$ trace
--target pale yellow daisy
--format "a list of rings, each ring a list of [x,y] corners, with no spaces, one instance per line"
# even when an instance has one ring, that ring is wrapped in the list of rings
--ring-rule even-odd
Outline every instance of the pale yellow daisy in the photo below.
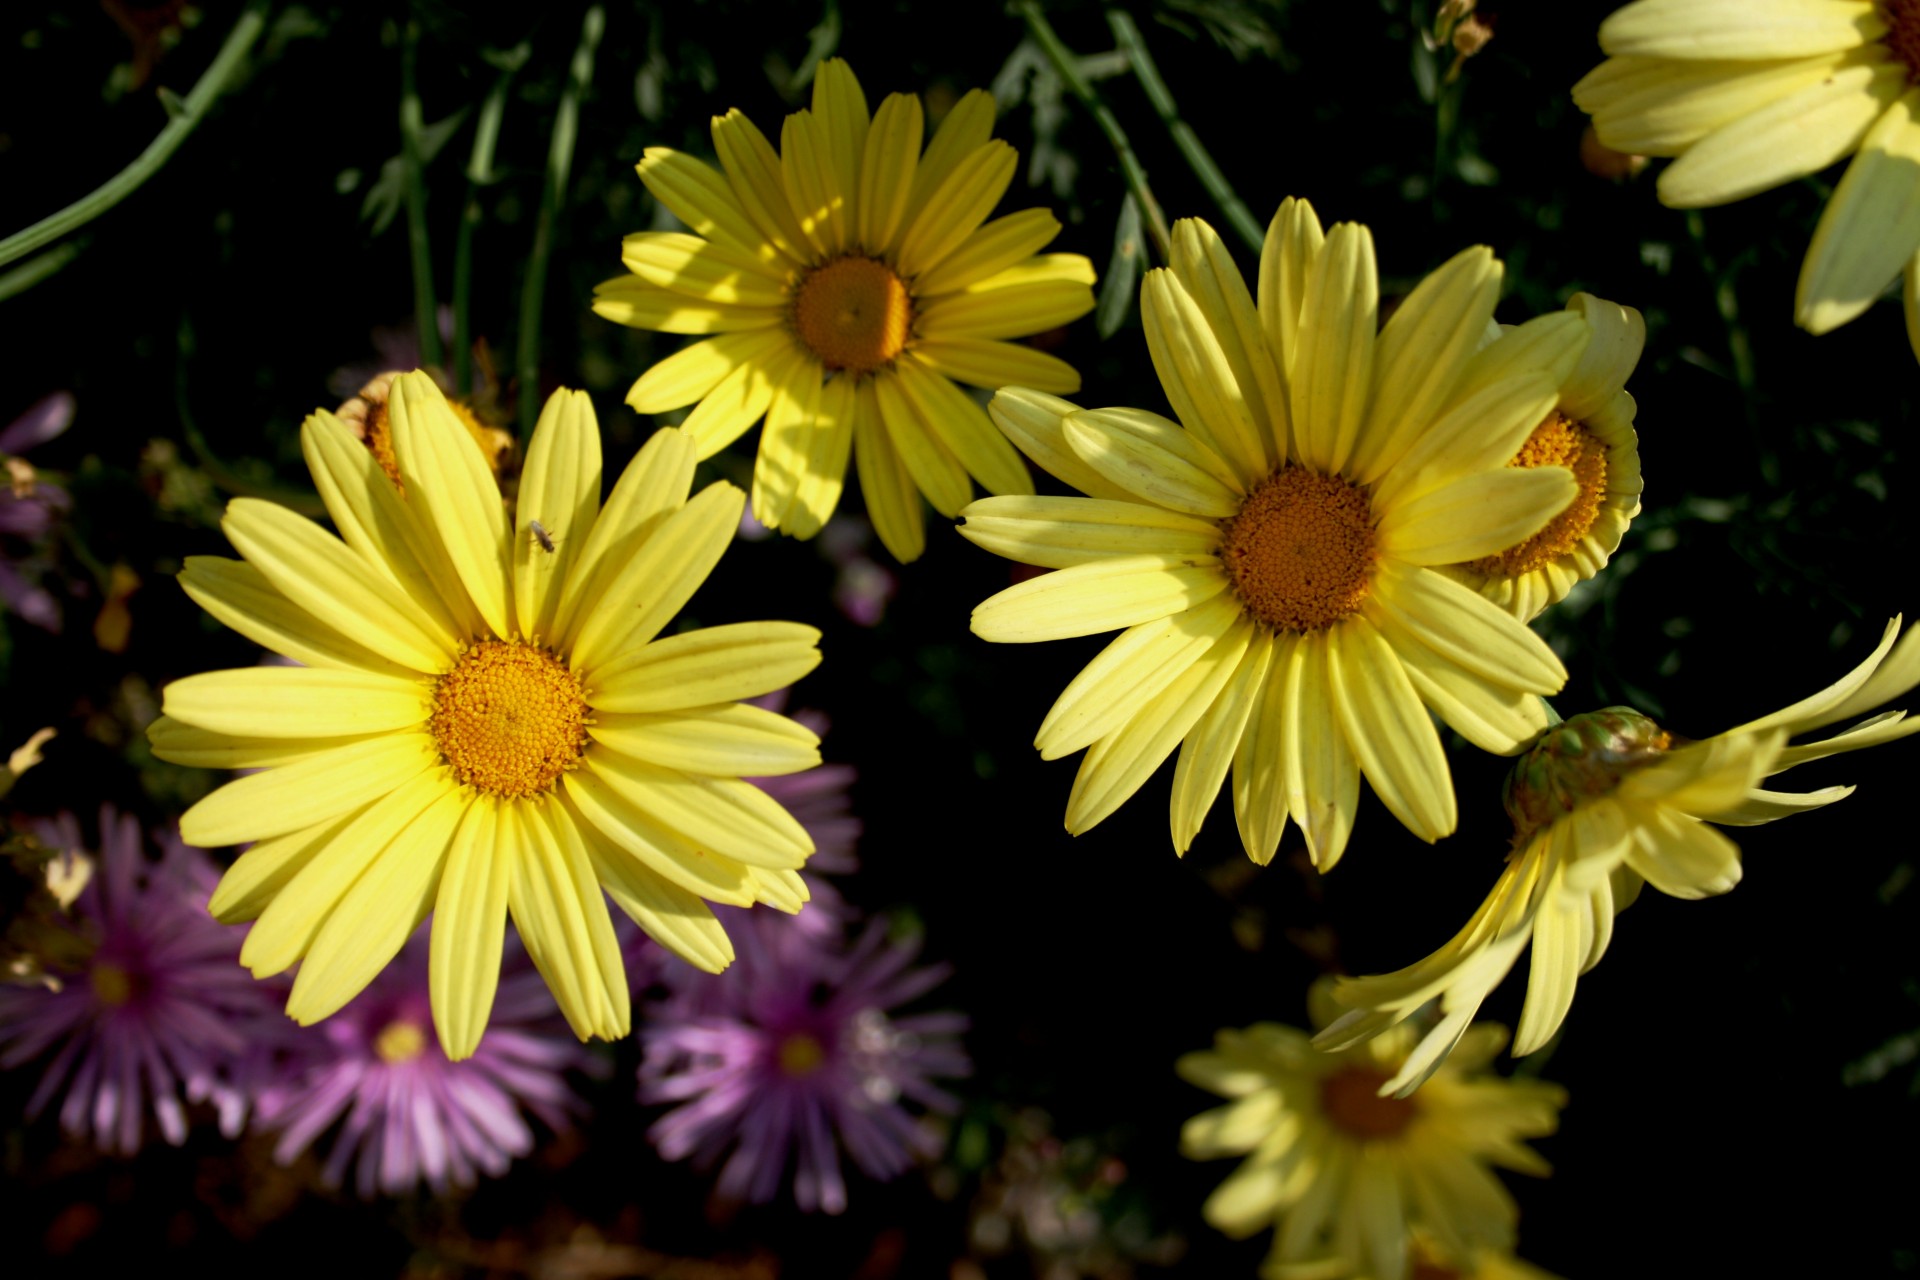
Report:
[[[1463,1255],[1451,1255],[1430,1233],[1416,1228],[1410,1231],[1407,1280],[1559,1280],[1563,1279],[1521,1259],[1504,1249],[1480,1246]],[[1260,1271],[1261,1280],[1378,1280],[1373,1274],[1353,1259],[1336,1256],[1307,1260],[1289,1260],[1274,1256],[1268,1259]]]
[[[188,593],[222,623],[301,665],[213,672],[172,681],[149,736],[159,757],[189,766],[260,771],[223,785],[181,817],[182,838],[203,848],[254,842],[224,876],[209,906],[222,921],[254,920],[240,959],[262,978],[298,965],[287,1012],[304,1025],[328,1017],[360,992],[432,912],[430,984],[436,1031],[450,1058],[470,1055],[489,1021],[509,913],[576,1033],[616,1039],[630,1029],[628,989],[606,895],[662,944],[708,972],[726,967],[733,950],[707,901],[797,911],[809,895],[797,872],[814,848],[802,826],[743,776],[792,773],[819,763],[816,736],[793,721],[738,701],[787,685],[818,664],[817,630],[779,621],[661,634],[734,538],[745,495],[723,482],[690,497],[695,449],[680,431],[656,432],[601,504],[600,432],[587,396],[562,389],[548,403],[531,442],[512,524],[480,448],[424,372],[396,379],[387,408],[400,486],[338,420],[323,411],[302,425],[303,450],[339,537],[275,504],[240,497],[230,504],[222,526],[243,559],[191,558],[180,578]]]
[[[1213,1051],[1185,1054],[1177,1063],[1181,1077],[1228,1099],[1230,1104],[1195,1117],[1182,1128],[1181,1151],[1191,1158],[1248,1157],[1203,1206],[1206,1221],[1236,1239],[1273,1226],[1277,1233],[1263,1275],[1288,1277],[1361,1275],[1373,1280],[1407,1280],[1414,1272],[1413,1233],[1418,1230],[1449,1257],[1471,1258],[1481,1251],[1512,1248],[1518,1209],[1493,1167],[1544,1177],[1550,1168],[1524,1141],[1554,1133],[1565,1092],[1549,1082],[1492,1076],[1486,1067],[1505,1042],[1505,1029],[1486,1023],[1472,1028],[1450,1062],[1411,1098],[1382,1097],[1380,1086],[1396,1073],[1414,1038],[1405,1028],[1338,1054],[1317,1053],[1304,1030],[1266,1023],[1217,1033]],[[1315,989],[1316,1022],[1326,1009]]]
[[[1025,388],[1004,389],[989,408],[1028,457],[1087,497],[994,497],[967,507],[961,533],[989,551],[1054,570],[989,598],[972,615],[975,634],[996,642],[1034,642],[1125,630],[1066,689],[1042,723],[1035,745],[1050,760],[1088,747],[1068,804],[1067,829],[1082,833],[1116,810],[1179,747],[1170,812],[1174,847],[1185,852],[1231,770],[1234,814],[1248,855],[1269,862],[1291,818],[1322,871],[1337,862],[1352,830],[1361,777],[1413,833],[1431,842],[1454,830],[1457,811],[1446,757],[1429,709],[1482,749],[1514,754],[1548,725],[1539,696],[1559,690],[1566,672],[1545,644],[1507,611],[1437,570],[1512,547],[1567,507],[1579,488],[1565,467],[1509,468],[1586,347],[1587,323],[1572,311],[1530,321],[1481,349],[1503,272],[1487,248],[1466,249],[1424,280],[1380,329],[1372,238],[1364,226],[1343,223],[1324,233],[1310,205],[1289,198],[1272,221],[1261,263],[1257,305],[1216,233],[1197,219],[1176,224],[1172,269],[1147,273],[1141,307],[1152,359],[1179,422],[1139,409],[1089,409]]]
[[[1482,906],[1456,936],[1427,958],[1394,974],[1337,980],[1332,997],[1350,1010],[1315,1039],[1322,1048],[1341,1051],[1391,1029],[1435,998],[1440,1016],[1384,1089],[1409,1093],[1445,1059],[1482,1004],[1531,942],[1531,971],[1513,1052],[1523,1056],[1547,1044],[1567,1015],[1579,976],[1598,963],[1610,943],[1615,916],[1647,885],[1686,900],[1729,891],[1741,878],[1740,848],[1714,825],[1755,826],[1835,802],[1854,790],[1842,785],[1799,794],[1766,789],[1765,779],[1807,762],[1903,738],[1920,728],[1903,710],[1881,712],[1825,739],[1790,746],[1788,739],[1868,711],[1920,684],[1920,630],[1894,645],[1900,628],[1896,617],[1869,658],[1837,683],[1789,707],[1700,742],[1684,742],[1629,708],[1615,708],[1573,717],[1547,734],[1516,764],[1505,789],[1516,836],[1506,867]]]
[[[1857,318],[1906,269],[1909,335],[1920,355],[1920,51],[1920,0],[1639,0],[1612,14],[1600,27],[1600,44],[1611,57],[1574,86],[1575,101],[1592,116],[1601,142],[1621,152],[1677,157],[1658,177],[1658,194],[1665,204],[1685,208],[1724,204],[1820,171],[1849,155],[1854,157],[1826,204],[1802,267],[1795,300],[1797,324],[1819,335]]]
[[[805,539],[817,534],[840,500],[850,452],[875,530],[898,560],[913,560],[925,549],[921,494],[943,515],[956,515],[972,496],[973,481],[995,494],[1032,494],[1028,470],[960,383],[991,389],[1012,383],[1071,393],[1081,381],[1070,364],[1011,339],[1055,329],[1092,310],[1094,269],[1081,254],[1040,254],[1061,228],[1046,209],[1029,209],[987,221],[1015,174],[1018,153],[990,135],[996,111],[991,95],[976,89],[954,105],[922,154],[923,110],[913,95],[891,94],[871,116],[859,84],[843,60],[831,59],[816,74],[811,108],[787,117],[778,150],[736,109],[712,122],[721,171],[668,148],[648,148],[638,173],[650,192],[696,233],[642,232],[625,238],[622,257],[631,274],[596,289],[595,312],[620,324],[672,333],[714,335],[653,366],[633,385],[627,403],[649,414],[695,405],[682,426],[702,458],[722,450],[764,416],[751,505],[759,523]]]
[[[1441,570],[1511,611],[1521,621],[1530,621],[1604,567],[1639,510],[1642,483],[1634,422],[1637,406],[1625,386],[1645,346],[1645,325],[1639,311],[1579,292],[1567,304],[1586,320],[1589,337],[1579,362],[1562,385],[1554,408],[1536,427],[1510,465],[1521,467],[1565,466],[1580,486],[1576,499],[1537,533],[1498,554]]]

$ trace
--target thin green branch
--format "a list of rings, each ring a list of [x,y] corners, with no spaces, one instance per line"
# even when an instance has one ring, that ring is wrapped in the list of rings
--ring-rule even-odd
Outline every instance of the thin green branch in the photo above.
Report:
[[[518,423],[523,440],[530,437],[538,415],[539,334],[548,261],[552,248],[553,230],[565,192],[576,141],[580,102],[591,82],[597,46],[605,28],[604,7],[595,4],[585,14],[580,41],[572,61],[568,82],[560,100],[553,129],[544,188],[522,295],[516,364]]]
[[[402,57],[402,90],[399,115],[409,246],[420,359],[423,366],[440,367],[443,361],[432,275],[432,264],[426,210],[426,194],[421,153],[421,137],[424,126],[423,113],[417,85],[417,57],[420,34],[418,23],[410,21],[405,26]]]
[[[529,46],[523,43],[505,55],[499,55],[495,63],[500,72],[483,103],[466,172],[469,186],[456,243],[453,290],[454,334],[454,378],[458,394],[471,394],[471,354],[470,315],[473,238],[483,217],[479,195],[481,189],[494,181],[493,161],[509,86],[515,73],[528,57]]]
[[[1147,232],[1163,262],[1170,261],[1171,241],[1165,217],[1147,182],[1147,175],[1117,118],[1082,72],[1077,55],[1062,42],[1044,16],[1038,0],[1018,0],[1011,9],[1022,18],[1032,38],[1048,58],[1068,88],[1094,118],[1116,154],[1125,181],[1144,215]]]
[[[86,248],[89,238],[81,237],[59,245],[28,260],[0,275],[0,301],[25,291],[63,269]]]
[[[1237,194],[1192,127],[1181,118],[1171,92],[1160,75],[1138,27],[1128,13],[1118,9],[1108,9],[1107,18],[1119,49],[1124,53],[1148,99],[1194,173],[1247,246],[1258,255],[1265,243],[1265,230]]]
[[[57,212],[0,242],[0,266],[12,262],[49,244],[100,216],[131,194],[163,166],[204,117],[214,102],[234,79],[247,54],[265,26],[266,0],[255,0],[242,13],[216,57],[184,100],[162,95],[170,116],[168,124],[142,154],[99,188]]]

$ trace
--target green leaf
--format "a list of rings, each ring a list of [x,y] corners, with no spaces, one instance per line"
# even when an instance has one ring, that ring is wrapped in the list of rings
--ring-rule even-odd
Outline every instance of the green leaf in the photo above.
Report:
[[[1130,193],[1125,196],[1117,223],[1112,256],[1104,276],[1096,310],[1096,330],[1102,339],[1112,337],[1125,323],[1133,301],[1145,251],[1141,213],[1134,196]]]

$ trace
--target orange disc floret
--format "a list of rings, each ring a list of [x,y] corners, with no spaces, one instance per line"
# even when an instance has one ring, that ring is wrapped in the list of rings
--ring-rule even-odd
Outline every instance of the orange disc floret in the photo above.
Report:
[[[577,764],[589,741],[590,709],[577,676],[549,649],[518,642],[487,640],[469,647],[436,685],[430,728],[444,759],[460,781],[490,795],[505,798],[525,797],[549,789],[562,774]]]
[[[858,374],[872,373],[892,362],[906,346],[913,317],[911,294],[903,280],[883,262],[862,256],[847,256],[833,260],[808,274],[794,293],[793,322],[799,338],[827,369]]]
[[[1472,562],[1470,567],[1488,576],[1513,578],[1544,567],[1578,547],[1593,525],[1607,493],[1607,469],[1606,446],[1575,421],[1555,411],[1536,428],[1509,465],[1518,468],[1560,466],[1572,471],[1579,490],[1571,504],[1532,536],[1503,552]]]
[[[1224,523],[1220,555],[1248,612],[1277,630],[1299,632],[1324,628],[1358,610],[1370,591],[1376,559],[1372,504],[1366,490],[1338,476],[1322,475],[1302,466],[1286,466],[1256,488],[1244,502],[1239,513]]]

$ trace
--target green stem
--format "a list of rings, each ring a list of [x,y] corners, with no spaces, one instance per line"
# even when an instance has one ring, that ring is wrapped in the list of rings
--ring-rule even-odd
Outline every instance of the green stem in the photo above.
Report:
[[[1192,127],[1181,118],[1171,92],[1160,75],[1138,27],[1128,13],[1118,9],[1109,9],[1106,15],[1120,51],[1124,53],[1145,93],[1194,173],[1246,245],[1257,255],[1264,248],[1265,232],[1246,204],[1241,200]]]
[[[183,101],[165,96],[171,118],[159,135],[137,159],[85,197],[0,242],[0,266],[40,249],[103,214],[140,187],[161,168],[205,116],[215,100],[228,87],[265,25],[266,0],[254,0],[239,18],[210,66]]]
[[[1011,7],[1023,20],[1029,33],[1048,58],[1068,88],[1094,118],[1116,155],[1125,181],[1143,213],[1147,232],[1163,262],[1171,260],[1171,242],[1165,217],[1148,184],[1147,175],[1117,119],[1080,70],[1077,56],[1062,42],[1044,16],[1038,0],[1019,0]]]
[[[409,21],[405,28],[402,58],[402,90],[399,119],[401,133],[407,219],[416,322],[422,366],[441,367],[442,353],[432,277],[432,267],[426,210],[427,195],[424,180],[420,141],[425,122],[417,85],[418,23]]]
[[[25,291],[63,269],[84,250],[88,242],[87,238],[81,237],[67,242],[40,254],[0,275],[0,301]]]
[[[471,394],[471,357],[470,314],[473,238],[483,217],[478,192],[494,181],[493,160],[511,78],[525,60],[528,47],[523,43],[500,64],[500,72],[482,105],[467,170],[468,192],[457,236],[453,288],[454,336],[454,377],[457,394]]]
[[[604,31],[605,17],[603,6],[594,5],[585,14],[580,42],[573,57],[569,78],[558,107],[552,135],[544,189],[522,295],[516,366],[518,423],[523,440],[530,437],[538,414],[539,335],[546,273],[552,246],[553,228],[567,184],[577,133],[579,104],[591,82],[597,45]]]

